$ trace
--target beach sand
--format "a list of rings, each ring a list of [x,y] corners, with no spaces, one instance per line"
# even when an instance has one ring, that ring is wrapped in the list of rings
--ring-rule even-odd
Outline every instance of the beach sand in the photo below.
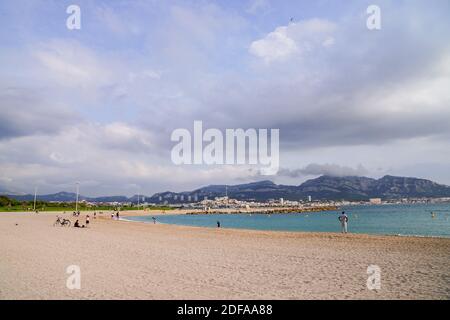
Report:
[[[0,213],[0,299],[419,299],[450,299],[450,239],[319,233],[297,233],[198,228],[111,220],[106,212],[103,218],[91,219],[91,226],[86,229],[53,227],[56,213]],[[378,265],[381,269],[381,289],[376,291],[366,288],[368,265]],[[68,290],[66,267],[77,264],[81,271],[81,289]],[[85,222],[82,214],[80,221]]]

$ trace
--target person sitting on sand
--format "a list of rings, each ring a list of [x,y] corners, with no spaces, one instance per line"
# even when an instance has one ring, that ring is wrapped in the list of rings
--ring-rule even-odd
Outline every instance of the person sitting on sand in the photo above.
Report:
[[[83,228],[86,226],[82,225],[84,226],[80,226],[79,221],[80,220],[76,220],[74,224],[74,227],[79,228]]]
[[[345,213],[345,211],[344,210],[338,218],[341,223],[341,232],[343,233],[347,233],[347,229],[348,217]]]

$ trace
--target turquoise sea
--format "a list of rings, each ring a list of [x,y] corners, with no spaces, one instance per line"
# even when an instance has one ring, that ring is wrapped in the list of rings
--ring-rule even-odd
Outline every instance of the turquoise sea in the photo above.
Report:
[[[222,228],[251,229],[258,230],[322,232],[340,232],[340,224],[337,218],[341,211],[345,211],[349,218],[348,228],[351,233],[406,235],[442,237],[450,237],[450,204],[415,204],[413,205],[399,205],[355,206],[344,207],[337,211],[282,214],[221,214],[199,215],[169,215],[156,217],[158,223],[216,228],[219,220]],[[136,217],[127,217],[128,220],[153,223],[151,215]],[[434,216],[430,212],[434,212]]]

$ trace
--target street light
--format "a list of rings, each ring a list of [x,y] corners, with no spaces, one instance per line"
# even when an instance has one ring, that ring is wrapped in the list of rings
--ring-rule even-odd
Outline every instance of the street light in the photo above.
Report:
[[[34,202],[33,211],[36,212],[36,203],[37,191],[37,187],[35,187],[34,200]]]
[[[76,205],[75,212],[78,212],[78,206],[79,190],[79,182],[76,182]]]

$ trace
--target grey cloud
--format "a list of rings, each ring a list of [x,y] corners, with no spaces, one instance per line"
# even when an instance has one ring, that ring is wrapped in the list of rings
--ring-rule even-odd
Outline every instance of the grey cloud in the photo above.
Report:
[[[449,76],[449,70],[434,70],[436,62],[449,55],[450,51],[439,35],[449,33],[448,24],[434,19],[436,9],[414,3],[410,6],[383,6],[384,28],[376,33],[365,30],[365,20],[357,10],[348,15],[351,19],[331,21],[337,26],[333,32],[334,44],[325,49],[315,49],[281,63],[275,63],[267,66],[251,61],[246,72],[236,72],[238,66],[230,63],[231,71],[226,73],[217,66],[222,50],[217,50],[222,40],[245,49],[244,44],[236,40],[238,34],[247,27],[240,17],[225,14],[216,6],[198,10],[175,6],[170,18],[162,24],[167,25],[157,37],[163,44],[164,51],[152,50],[151,60],[165,71],[158,81],[141,80],[125,86],[117,107],[108,106],[109,110],[122,109],[123,105],[136,105],[139,125],[151,127],[157,134],[154,138],[160,150],[170,150],[169,135],[174,128],[191,128],[194,120],[203,120],[205,126],[217,128],[280,128],[281,147],[286,150],[341,145],[377,145],[414,137],[432,136],[450,131],[446,118],[450,113],[449,108],[436,112],[436,108],[450,99],[437,91],[438,100],[430,105],[419,101],[386,101],[386,97],[395,92],[399,97],[410,95],[422,80]],[[419,34],[414,24],[435,26],[430,34]],[[131,63],[136,68],[146,66],[136,55]],[[223,26],[237,25],[232,30]],[[441,7],[449,6],[442,2]],[[227,59],[233,58],[227,53]]]
[[[450,108],[445,108],[450,102],[450,95],[442,88],[449,84],[450,70],[438,66],[450,56],[448,45],[442,41],[441,35],[450,33],[449,25],[432,17],[435,8],[416,6],[387,7],[383,12],[386,21],[385,29],[373,34],[365,28],[365,21],[356,14],[353,20],[337,21],[338,28],[333,34],[336,43],[324,50],[313,50],[310,54],[291,57],[288,61],[256,66],[249,78],[225,78],[208,86],[208,92],[198,91],[200,108],[191,108],[191,114],[213,127],[280,128],[281,144],[287,149],[309,147],[321,147],[333,145],[371,145],[386,144],[396,140],[437,135],[450,131],[447,120],[450,116]],[[412,21],[422,26],[435,25],[433,32],[427,35],[418,32]],[[433,80],[444,79],[440,87],[433,87]],[[182,120],[186,122],[193,120],[191,116]]]
[[[61,128],[78,120],[78,117],[64,107],[55,105],[54,102],[46,100],[33,90],[14,88],[6,88],[0,92],[0,139],[12,138],[36,134],[53,134],[59,131]]]
[[[342,177],[343,176],[363,176],[368,174],[368,170],[361,165],[355,168],[333,164],[323,164],[311,163],[304,167],[305,168],[295,169],[281,168],[278,173],[279,176],[285,176],[293,178],[308,176],[313,175],[325,175]]]

